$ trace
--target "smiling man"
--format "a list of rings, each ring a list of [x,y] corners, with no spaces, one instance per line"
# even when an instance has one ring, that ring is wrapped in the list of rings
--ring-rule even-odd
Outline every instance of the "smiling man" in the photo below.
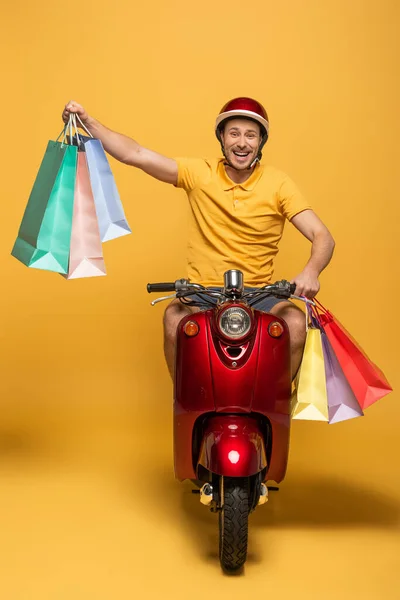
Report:
[[[330,233],[305,200],[291,179],[284,173],[269,165],[261,163],[263,148],[268,139],[269,123],[267,113],[261,104],[249,97],[230,100],[221,110],[216,120],[215,133],[221,145],[223,157],[212,159],[182,158],[168,158],[142,146],[130,138],[112,131],[87,114],[84,108],[75,102],[71,102],[64,108],[63,119],[67,123],[70,113],[76,113],[93,136],[101,140],[106,151],[121,162],[141,169],[155,178],[185,190],[191,207],[187,259],[187,276],[191,281],[220,288],[224,272],[230,268],[243,271],[245,284],[249,289],[270,283],[273,273],[273,264],[287,219],[312,243],[311,256],[301,273],[291,279],[296,285],[296,294],[313,298],[319,291],[319,274],[330,263],[335,243]],[[292,377],[296,374],[301,360],[305,339],[305,318],[303,312],[291,302],[269,296],[253,306],[258,309],[277,315],[287,322],[290,332],[292,359]],[[173,376],[176,333],[178,322],[189,313],[200,309],[182,305],[179,300],[173,300],[166,309],[164,319],[164,349],[169,372]]]

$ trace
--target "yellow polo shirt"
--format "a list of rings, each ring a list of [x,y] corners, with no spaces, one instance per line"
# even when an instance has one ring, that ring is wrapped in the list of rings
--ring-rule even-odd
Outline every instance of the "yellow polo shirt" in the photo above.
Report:
[[[224,165],[224,159],[175,158],[178,168],[178,178],[177,187],[182,188],[186,191],[190,204],[189,236],[187,254],[187,277],[193,282],[208,286],[223,286],[223,273],[229,269],[238,269],[243,272],[245,285],[255,286],[270,283],[273,272],[273,263],[284,228],[285,219],[291,219],[300,212],[311,208],[290,178],[284,173],[271,166],[258,163],[247,181],[238,185],[228,177]]]

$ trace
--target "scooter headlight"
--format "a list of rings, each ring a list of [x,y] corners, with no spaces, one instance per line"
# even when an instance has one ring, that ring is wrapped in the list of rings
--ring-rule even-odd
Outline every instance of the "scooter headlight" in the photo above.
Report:
[[[235,306],[224,309],[219,318],[218,324],[221,331],[225,336],[234,339],[238,339],[243,337],[251,330],[251,318],[247,311],[242,308]]]

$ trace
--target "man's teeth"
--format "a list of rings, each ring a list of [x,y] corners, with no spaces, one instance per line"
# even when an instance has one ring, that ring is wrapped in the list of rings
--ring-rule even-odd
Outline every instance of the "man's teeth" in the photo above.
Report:
[[[238,156],[243,157],[248,156],[249,153],[247,152],[238,152],[234,151],[234,154]]]

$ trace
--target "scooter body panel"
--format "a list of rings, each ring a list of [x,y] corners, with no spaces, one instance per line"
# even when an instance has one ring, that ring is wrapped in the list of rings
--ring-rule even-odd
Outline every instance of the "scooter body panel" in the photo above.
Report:
[[[267,419],[270,424],[270,435],[268,441],[264,435],[264,445],[268,462],[265,469],[265,479],[281,481],[285,475],[289,449],[291,380],[289,332],[286,323],[275,316],[255,310],[253,333],[242,344],[228,341],[220,336],[216,327],[214,310],[207,310],[184,318],[178,326],[174,394],[174,449],[176,478],[181,479],[197,479],[197,466],[202,452],[202,460],[214,464],[222,464],[213,458],[212,441],[222,449],[228,439],[225,426],[220,421],[218,427],[223,427],[224,435],[220,430],[208,431],[202,445],[202,437],[207,431],[206,419],[216,414],[229,423],[229,415],[241,416],[249,421],[256,417]],[[187,337],[182,328],[188,320],[195,320],[199,325],[199,333],[193,337]],[[268,327],[272,321],[280,321],[284,330],[280,338],[272,338],[268,332]],[[238,358],[228,355],[234,347],[242,349]],[[248,445],[249,464],[253,465],[254,458]],[[250,443],[254,446],[254,437]]]
[[[198,464],[214,474],[232,477],[249,477],[261,471],[267,467],[267,462],[264,439],[256,418],[251,418],[247,416],[231,415],[218,415],[209,418],[203,436],[198,460]],[[197,476],[199,479],[201,474],[198,469]]]

